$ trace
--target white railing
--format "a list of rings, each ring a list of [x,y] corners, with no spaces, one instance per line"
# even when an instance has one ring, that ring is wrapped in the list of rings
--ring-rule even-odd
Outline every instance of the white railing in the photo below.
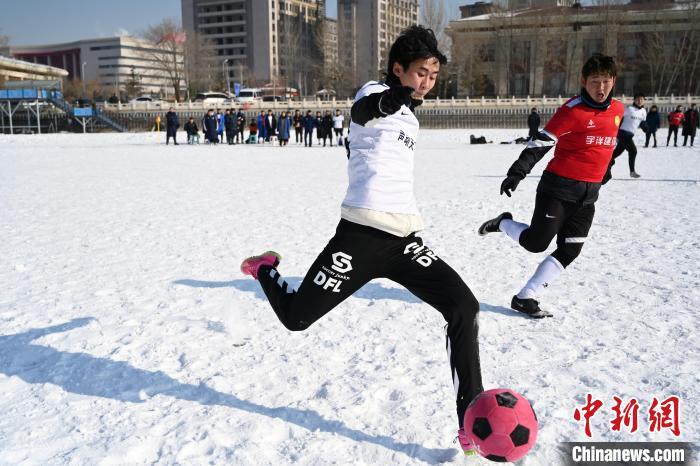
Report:
[[[151,103],[147,102],[110,104],[106,102],[97,104],[108,111],[123,112],[166,111],[171,107],[178,111],[205,111],[210,108],[243,108],[247,110],[256,110],[271,109],[276,110],[299,109],[349,109],[352,104],[351,99],[327,100],[301,99],[282,102],[255,102],[247,104],[230,103],[225,105],[197,102],[167,103]],[[523,98],[507,97],[486,98],[482,97],[461,99],[428,99],[424,101],[423,108],[519,108],[542,107],[559,107],[569,98],[560,96],[554,97],[528,97]],[[700,104],[700,96],[655,96],[646,97],[646,105],[688,105],[694,102]],[[631,104],[633,100],[632,96],[621,95],[616,97],[626,104]]]

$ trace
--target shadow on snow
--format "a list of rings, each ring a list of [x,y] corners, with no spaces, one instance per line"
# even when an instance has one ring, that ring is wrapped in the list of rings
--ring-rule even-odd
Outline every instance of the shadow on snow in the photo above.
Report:
[[[354,441],[375,444],[420,460],[433,463],[449,460],[456,454],[456,449],[430,449],[414,443],[402,443],[384,435],[372,435],[348,427],[339,421],[326,419],[315,411],[288,407],[269,407],[239,398],[232,394],[219,392],[203,384],[195,385],[182,383],[160,371],[153,372],[134,367],[125,362],[96,357],[83,353],[61,352],[50,347],[31,343],[37,339],[52,334],[68,331],[88,325],[94,318],[87,317],[74,319],[66,323],[45,328],[31,330],[17,334],[0,336],[0,372],[8,376],[15,376],[31,384],[53,384],[70,393],[106,398],[132,403],[143,403],[144,393],[148,397],[162,395],[210,406],[223,406],[282,420],[306,429],[311,432],[320,431],[344,436]]]

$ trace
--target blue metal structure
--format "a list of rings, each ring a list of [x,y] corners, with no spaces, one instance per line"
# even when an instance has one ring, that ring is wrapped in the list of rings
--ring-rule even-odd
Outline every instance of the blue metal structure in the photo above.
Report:
[[[24,82],[6,83],[6,87],[11,84],[13,88],[0,89],[0,112],[9,119],[10,134],[14,133],[14,113],[21,108],[26,109],[33,114],[36,119],[36,131],[41,134],[41,106],[51,105],[73,117],[82,119],[83,130],[86,130],[86,118],[92,118],[119,132],[127,132],[126,128],[110,118],[99,109],[87,108],[75,108],[64,99],[61,91],[52,87],[58,86],[58,82],[43,81],[42,83],[48,83],[46,87],[20,87]],[[26,84],[31,85],[32,81]]]

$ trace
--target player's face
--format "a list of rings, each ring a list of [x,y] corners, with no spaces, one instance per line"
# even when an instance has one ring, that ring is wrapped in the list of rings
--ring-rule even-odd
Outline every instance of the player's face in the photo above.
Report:
[[[638,106],[639,107],[643,106],[645,102],[645,98],[640,96],[635,99],[634,100],[634,104]]]
[[[395,63],[393,69],[394,74],[398,77],[402,85],[411,87],[415,90],[411,97],[422,100],[434,86],[440,70],[440,64],[436,57],[431,58],[414,60],[405,71],[403,67],[400,63]]]
[[[607,98],[615,84],[615,78],[608,75],[595,74],[581,79],[582,85],[593,99],[595,101],[602,104]]]

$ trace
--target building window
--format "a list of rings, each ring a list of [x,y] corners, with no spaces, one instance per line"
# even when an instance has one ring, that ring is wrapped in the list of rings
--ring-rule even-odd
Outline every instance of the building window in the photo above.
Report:
[[[585,39],[583,42],[583,60],[585,61],[595,53],[604,53],[604,44],[603,39]]]

